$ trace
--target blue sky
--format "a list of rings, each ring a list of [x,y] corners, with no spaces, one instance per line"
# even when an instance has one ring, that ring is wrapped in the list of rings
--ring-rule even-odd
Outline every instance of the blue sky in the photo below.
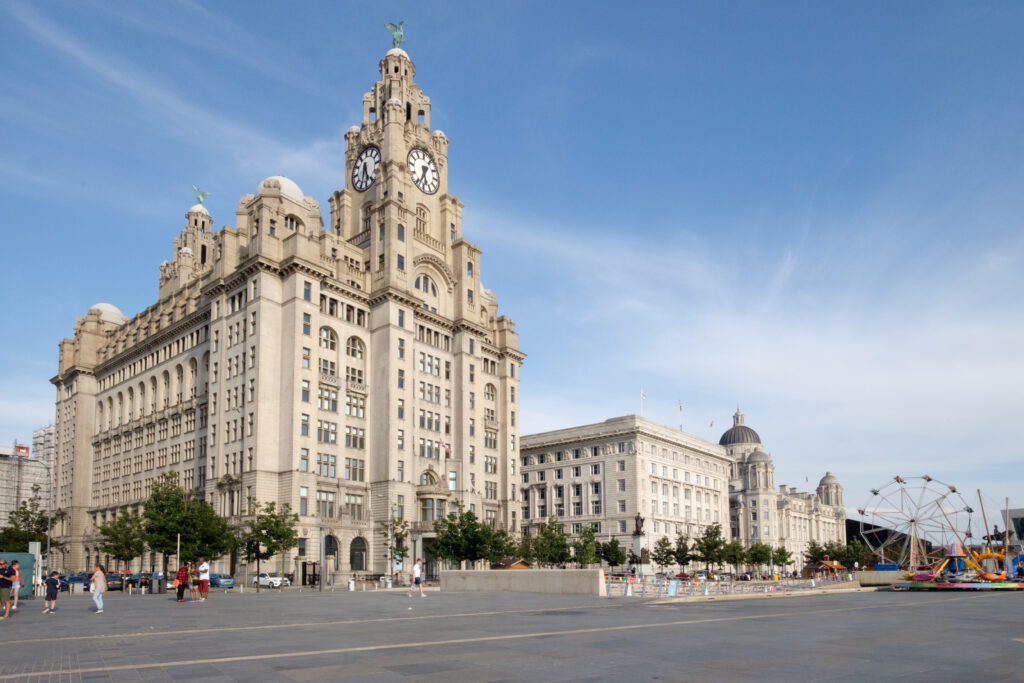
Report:
[[[0,203],[4,208],[3,290],[8,332],[0,337],[0,443],[30,440],[32,429],[51,422],[58,343],[93,302],[109,301],[131,316],[155,301],[159,263],[169,257],[196,184],[213,193],[207,203],[217,225],[232,224],[238,200],[267,175],[285,174],[322,202],[343,183],[343,131],[360,120],[361,98],[377,77],[377,62],[391,44],[383,22],[404,19],[418,83],[432,99],[432,122],[450,142],[450,189],[465,203],[464,236],[483,247],[482,277],[517,324],[527,361],[522,376],[523,434],[638,412],[641,386],[646,393],[645,416],[658,421],[683,428],[716,442],[738,403],[776,461],[776,482],[810,487],[829,469],[844,482],[848,507],[857,507],[894,475],[928,475],[1023,506],[1024,454],[1014,431],[1021,422],[1024,333],[1023,129],[1024,6],[1016,3],[868,2],[538,3],[230,3],[0,2]]]

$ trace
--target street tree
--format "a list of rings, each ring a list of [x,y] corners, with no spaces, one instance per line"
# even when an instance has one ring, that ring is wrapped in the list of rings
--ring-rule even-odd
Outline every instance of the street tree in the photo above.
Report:
[[[514,556],[517,551],[517,544],[508,531],[502,529],[496,530],[486,524],[483,529],[487,532],[487,559],[491,562],[497,562]]]
[[[537,534],[533,539],[535,555],[539,563],[551,565],[559,565],[568,562],[570,558],[568,540],[563,523],[559,522],[557,518],[553,516],[546,522],[537,524]]]
[[[710,571],[710,564],[720,564],[722,561],[722,551],[725,545],[725,541],[722,535],[720,524],[717,523],[705,528],[701,534],[694,542],[694,550],[697,559],[704,563],[706,571]]]
[[[766,544],[758,542],[752,544],[748,550],[747,555],[749,562],[758,568],[758,572],[762,571],[763,567],[771,562],[772,558],[772,548]]]
[[[291,512],[290,506],[286,503],[279,512],[274,501],[262,505],[252,500],[252,516],[246,523],[241,539],[241,545],[247,561],[257,561],[257,577],[259,577],[261,562],[293,547],[297,544],[297,534],[295,527],[298,521],[298,515]],[[257,579],[257,592],[260,587]]]
[[[435,538],[434,553],[438,557],[460,565],[464,562],[472,563],[488,557],[489,549],[488,545],[490,529],[485,530],[477,518],[474,512],[466,510],[461,503],[456,503],[456,512],[434,522]]]
[[[739,565],[747,561],[747,553],[742,543],[738,541],[732,541],[724,546],[722,550],[722,558],[724,563],[731,565],[737,574],[739,571]]]
[[[407,520],[393,518],[382,521],[381,524],[382,530],[388,539],[387,559],[389,560],[389,567],[401,566],[408,554],[409,550],[406,546],[405,543],[409,535],[409,524]]]
[[[696,558],[690,541],[687,535],[683,534],[679,534],[676,539],[674,553],[676,562],[682,571]]]
[[[672,541],[669,540],[667,536],[663,536],[656,541],[654,548],[651,554],[651,558],[661,569],[664,572],[666,568],[676,563],[675,550]]]
[[[816,563],[822,561],[827,553],[828,555],[826,548],[816,542],[813,539],[808,545],[805,555],[808,563]]]
[[[145,547],[145,531],[142,517],[134,512],[121,514],[113,521],[99,527],[100,541],[99,547],[101,551],[111,556],[120,562],[127,563],[143,554]]]
[[[622,549],[617,538],[612,538],[610,541],[601,545],[601,557],[610,567],[614,568],[623,565],[626,561],[626,554]]]
[[[779,546],[772,551],[772,560],[776,567],[784,568],[791,564],[793,560],[793,556],[791,552],[783,546]]]
[[[188,496],[185,490],[178,484],[177,475],[173,472],[165,472],[151,487],[150,494],[143,506],[143,518],[145,541],[151,551],[161,554],[163,576],[167,576],[168,556],[176,552],[179,534],[187,534],[186,523],[186,503]]]
[[[597,561],[597,550],[595,538],[595,531],[593,525],[585,525],[573,544],[575,559],[582,567],[592,564]]]
[[[520,538],[516,554],[526,562],[532,564],[536,561],[535,540],[529,533],[523,532]]]
[[[32,485],[30,499],[21,501],[18,507],[8,513],[8,525],[0,531],[0,550],[8,552],[27,552],[29,542],[45,543],[49,526],[49,518],[46,511],[42,506],[39,485]],[[57,520],[59,516],[55,515],[52,519]]]

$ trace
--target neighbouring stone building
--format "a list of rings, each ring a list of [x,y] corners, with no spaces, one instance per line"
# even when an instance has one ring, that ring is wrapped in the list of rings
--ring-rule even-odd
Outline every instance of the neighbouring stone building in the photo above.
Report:
[[[162,472],[173,472],[184,487],[197,490],[223,515],[241,524],[251,512],[249,501],[288,503],[299,515],[300,545],[269,565],[302,578],[324,552],[330,577],[388,572],[386,521],[394,517],[412,522],[412,554],[428,559],[433,520],[460,502],[493,526],[512,526],[516,513],[509,505],[516,452],[520,353],[514,322],[499,313],[497,296],[482,285],[481,249],[463,238],[462,205],[448,189],[448,137],[430,125],[431,102],[414,82],[414,66],[405,51],[395,47],[379,62],[380,78],[363,98],[362,122],[346,132],[345,186],[328,197],[328,215],[288,177],[269,176],[239,201],[234,226],[215,230],[213,219],[202,203],[189,208],[169,260],[160,265],[158,301],[131,318],[109,304],[95,304],[74,326],[74,337],[61,342],[56,388],[56,506],[66,514],[55,534],[65,550],[61,567],[74,571],[104,557],[97,546],[97,527],[123,511],[137,509]]]
[[[634,415],[609,419],[605,422],[523,436],[520,457],[520,530],[528,533],[535,525],[553,515],[569,525],[569,532],[576,534],[587,524],[595,525],[599,541],[617,538],[624,549],[634,548],[635,514],[645,517],[640,546],[650,550],[662,535],[674,540],[679,533],[695,539],[707,526],[719,523],[726,540],[740,540],[746,546],[759,541],[774,547],[783,545],[793,554],[795,566],[800,567],[809,542],[845,541],[845,513],[839,481],[828,472],[813,494],[782,485],[775,487],[773,462],[761,447],[760,436],[744,424],[744,415],[737,409],[733,425],[716,444]]]

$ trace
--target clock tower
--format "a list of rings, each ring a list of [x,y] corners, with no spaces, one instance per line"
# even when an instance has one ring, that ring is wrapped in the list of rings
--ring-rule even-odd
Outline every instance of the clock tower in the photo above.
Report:
[[[448,139],[442,131],[431,128],[431,102],[414,81],[415,67],[405,51],[395,46],[379,62],[380,78],[363,98],[362,123],[346,132],[346,186],[330,198],[331,230],[344,241],[361,249],[369,286],[370,324],[367,411],[371,417],[367,442],[373,453],[368,462],[368,480],[372,482],[372,518],[381,521],[399,509],[412,528],[413,556],[428,556],[434,520],[453,511],[456,502],[498,528],[516,529],[514,498],[516,461],[519,369],[523,360],[512,320],[499,315],[496,296],[481,286],[481,250],[462,238],[461,204],[448,188]]]

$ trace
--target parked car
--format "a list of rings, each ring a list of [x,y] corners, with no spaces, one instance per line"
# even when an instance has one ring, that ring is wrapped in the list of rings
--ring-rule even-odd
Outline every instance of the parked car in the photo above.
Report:
[[[91,575],[87,573],[78,573],[68,577],[67,582],[70,584],[78,584],[82,586],[82,590],[87,591],[89,590],[89,578]]]
[[[262,571],[258,576],[253,578],[253,585],[258,585],[261,587],[279,588],[283,586],[291,586],[290,582],[287,577],[283,577],[279,574],[270,574]]]
[[[70,590],[70,585],[68,581],[68,577],[65,575],[58,575],[59,587],[59,591],[66,592]]]
[[[141,573],[136,573],[129,576],[125,579],[125,585],[136,588],[148,586],[150,582],[150,572],[139,572]]]
[[[106,575],[107,590],[115,590],[124,591],[124,581],[123,577],[117,574]]]
[[[231,576],[223,574],[210,574],[210,587],[227,588],[232,588],[234,585],[234,580]]]

